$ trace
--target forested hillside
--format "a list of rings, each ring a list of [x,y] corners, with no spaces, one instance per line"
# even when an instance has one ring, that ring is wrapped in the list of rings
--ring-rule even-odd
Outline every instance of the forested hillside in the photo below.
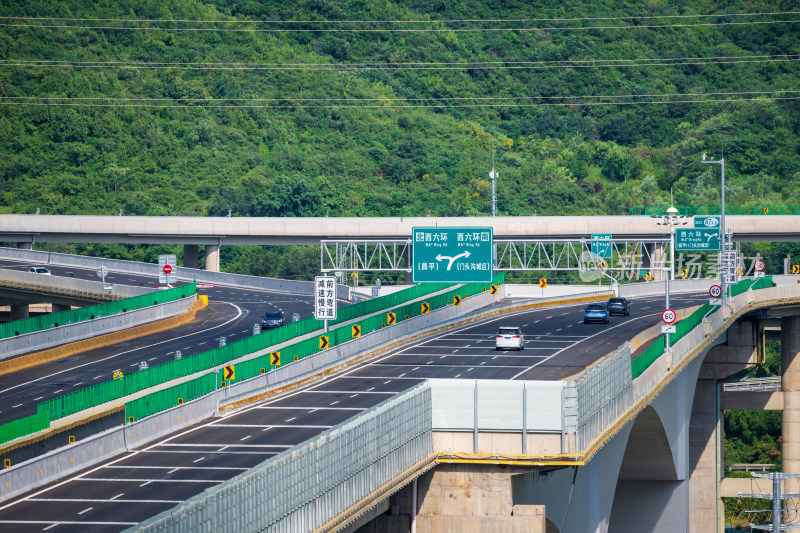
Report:
[[[800,20],[791,1],[667,2],[625,2],[602,0],[570,6],[562,2],[307,0],[293,2],[215,1],[13,1],[0,4],[0,212],[89,214],[253,216],[476,215],[489,213],[492,151],[498,173],[498,213],[504,215],[627,214],[632,206],[667,205],[672,186],[676,205],[718,205],[719,167],[700,164],[700,153],[725,157],[729,205],[800,206],[800,157],[798,153]]]

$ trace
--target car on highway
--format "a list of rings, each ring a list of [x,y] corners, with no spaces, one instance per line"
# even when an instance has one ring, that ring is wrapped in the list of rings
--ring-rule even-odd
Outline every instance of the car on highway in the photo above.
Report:
[[[283,312],[279,311],[266,311],[262,317],[261,322],[261,329],[271,329],[279,327],[284,325],[285,321]]]
[[[605,304],[601,303],[590,303],[584,310],[584,323],[595,322],[609,323],[609,311]]]
[[[624,316],[630,316],[630,301],[623,297],[613,297],[608,300],[607,305],[609,316],[617,314]]]
[[[519,327],[510,327],[506,326],[498,329],[495,339],[496,339],[495,345],[496,350],[515,349],[520,351],[524,349],[524,335]]]
[[[51,275],[51,273],[47,268],[43,267],[30,267],[28,271],[30,273],[46,275]]]

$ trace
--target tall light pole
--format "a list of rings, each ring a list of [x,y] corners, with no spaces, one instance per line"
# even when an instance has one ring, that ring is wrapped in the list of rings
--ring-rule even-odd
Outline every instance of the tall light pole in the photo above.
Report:
[[[726,238],[725,229],[725,214],[726,210],[725,199],[725,182],[724,157],[719,160],[707,159],[706,153],[702,154],[701,163],[706,164],[719,164],[721,168],[721,207],[720,230],[720,254],[721,258],[720,263],[721,269],[725,258],[725,242]],[[722,306],[727,305],[727,288],[724,270],[721,270],[720,279],[721,277],[721,287],[722,291],[721,300]]]
[[[494,217],[496,216],[496,180],[499,174],[495,171],[494,162],[495,152],[493,149],[492,156],[492,169],[489,174],[491,181],[491,196],[492,194],[491,216]]]

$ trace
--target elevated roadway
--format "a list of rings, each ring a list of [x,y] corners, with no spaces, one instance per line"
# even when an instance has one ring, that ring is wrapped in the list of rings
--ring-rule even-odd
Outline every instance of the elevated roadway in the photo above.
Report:
[[[401,347],[343,373],[223,417],[199,425],[129,452],[80,474],[0,505],[0,523],[5,531],[92,531],[119,531],[136,524],[287,449],[428,378],[483,379],[563,379],[578,372],[642,330],[657,323],[662,309],[661,297],[634,298],[630,317],[612,317],[610,325],[582,324],[582,305],[556,306],[497,317],[440,334]],[[499,325],[521,325],[527,337],[524,352],[496,352],[493,338]],[[673,295],[674,307],[689,307],[707,299],[705,295]]]
[[[409,239],[414,226],[493,226],[495,239],[578,239],[596,233],[612,233],[616,239],[661,238],[669,236],[669,226],[659,225],[655,219],[645,216],[586,216],[466,217],[373,217],[353,218],[305,217],[301,218],[225,217],[143,217],[121,216],[11,215],[0,215],[0,241],[17,242],[25,246],[38,242],[87,243],[111,242],[116,243],[206,245],[215,255],[220,245],[258,245],[317,244],[324,239]],[[726,227],[732,229],[735,241],[770,242],[800,240],[800,216],[788,215],[750,216],[746,215],[727,215]]]

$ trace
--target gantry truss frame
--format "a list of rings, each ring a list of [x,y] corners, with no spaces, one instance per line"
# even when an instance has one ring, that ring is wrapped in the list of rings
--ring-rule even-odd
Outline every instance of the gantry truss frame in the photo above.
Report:
[[[596,241],[589,239],[495,239],[493,243],[493,266],[495,271],[575,271],[598,270],[604,271],[661,270],[669,269],[671,243],[669,238],[651,238],[647,239],[615,239]],[[326,240],[321,241],[321,272],[338,272],[411,271],[412,243],[410,239]],[[605,257],[593,252],[593,243],[608,247]]]

